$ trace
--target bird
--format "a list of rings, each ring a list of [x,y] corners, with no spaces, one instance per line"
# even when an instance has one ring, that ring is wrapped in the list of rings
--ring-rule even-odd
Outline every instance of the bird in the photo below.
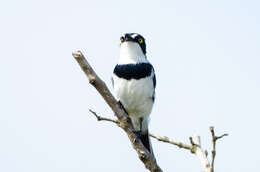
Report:
[[[154,69],[152,65],[148,60],[146,54],[146,44],[145,40],[143,36],[137,33],[125,33],[120,38],[120,54],[118,62],[115,67],[112,76],[112,83],[115,97],[120,104],[126,112],[131,120],[135,133],[140,139],[145,148],[151,153],[153,154],[148,128],[149,118],[154,104],[155,98],[156,78]]]

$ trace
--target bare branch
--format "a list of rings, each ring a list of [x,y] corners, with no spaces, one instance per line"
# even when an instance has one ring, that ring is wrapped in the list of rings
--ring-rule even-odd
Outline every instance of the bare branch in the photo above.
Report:
[[[200,161],[202,167],[204,171],[205,172],[210,172],[211,168],[209,161],[207,157],[207,151],[202,148],[201,145],[200,136],[198,135],[193,135],[192,139],[195,145],[194,146],[195,152],[194,152],[196,156],[197,156]]]
[[[211,125],[210,129],[212,137],[212,149],[211,156],[212,156],[211,160],[211,164],[212,168],[211,172],[214,172],[214,165],[216,153],[216,140],[217,140],[215,136],[214,127],[212,126]]]
[[[158,136],[151,133],[149,135],[154,138],[160,141],[171,144],[190,151],[197,156],[200,161],[203,168],[204,172],[214,172],[214,163],[216,152],[216,141],[219,139],[223,138],[224,136],[228,136],[228,134],[223,134],[219,136],[215,136],[214,127],[210,127],[210,131],[212,135],[213,150],[212,151],[212,160],[210,164],[209,161],[207,157],[207,151],[202,149],[201,147],[201,143],[200,136],[198,135],[194,135],[191,137],[189,137],[189,138],[191,145],[186,144],[181,142],[177,142],[170,139],[166,136]],[[107,121],[112,122],[118,125],[119,123],[119,121],[107,118],[102,117],[96,114],[94,111],[90,110],[90,112],[94,114],[96,117],[98,121],[104,120]]]
[[[72,54],[88,78],[90,83],[91,84],[92,84],[110,107],[118,119],[119,123],[119,125],[126,133],[138,155],[140,160],[143,162],[146,168],[153,172],[160,172],[162,171],[160,167],[159,167],[153,154],[149,153],[148,151],[143,145],[141,141],[136,135],[133,131],[134,131],[134,129],[130,119],[125,112],[121,106],[116,100],[109,90],[106,85],[98,76],[80,51],[77,51]]]
[[[164,136],[163,137],[161,136],[157,136],[151,133],[149,135],[154,138],[158,140],[158,141],[162,141],[163,142],[172,144],[178,146],[180,148],[185,148],[183,149],[191,150],[192,148],[192,146],[185,144],[181,142],[176,142],[172,140],[171,141],[168,137]]]
[[[219,139],[223,138],[224,136],[228,136],[227,132],[226,134],[222,134],[221,136],[216,136],[216,141]]]
[[[192,146],[196,146],[196,144],[194,142],[192,137],[189,137],[190,142]]]
[[[120,124],[118,120],[114,120],[109,118],[102,117],[96,114],[96,112],[95,112],[90,109],[88,110],[96,117],[98,121],[107,121],[112,122],[118,125]]]
[[[224,134],[220,136],[215,136],[214,127],[210,127],[210,131],[212,135],[212,142],[213,146],[211,164],[209,161],[207,157],[207,153],[208,154],[206,150],[202,149],[201,144],[200,136],[199,135],[195,135],[191,137],[189,137],[189,140],[191,145],[185,144],[181,142],[177,142],[172,140],[165,136],[164,137],[153,135],[155,134],[150,134],[150,136],[158,140],[159,141],[165,142],[180,147],[178,148],[183,148],[191,151],[191,153],[195,154],[198,158],[199,159],[204,172],[214,172],[214,163],[216,152],[216,141],[219,139],[223,138],[223,137],[228,135],[229,134]]]
[[[224,136],[228,136],[228,134],[224,134],[220,136],[215,136],[214,126],[212,126],[211,125],[210,130],[212,137],[212,150],[211,154],[212,152],[211,156],[212,154],[211,163],[211,171],[209,172],[214,172],[214,165],[216,153],[216,141],[219,139],[223,138]]]

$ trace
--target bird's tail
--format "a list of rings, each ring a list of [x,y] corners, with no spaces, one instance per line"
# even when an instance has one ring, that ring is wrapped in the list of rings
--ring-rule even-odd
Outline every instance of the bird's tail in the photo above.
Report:
[[[144,133],[142,133],[140,139],[143,144],[148,151],[152,154],[153,154],[153,152],[151,142],[149,137],[149,133],[148,130]]]

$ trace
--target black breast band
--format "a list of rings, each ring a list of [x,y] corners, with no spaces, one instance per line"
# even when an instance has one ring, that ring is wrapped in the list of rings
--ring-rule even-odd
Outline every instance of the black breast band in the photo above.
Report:
[[[116,65],[115,69],[114,70],[114,74],[118,76],[119,78],[123,78],[127,80],[136,79],[136,80],[150,76],[153,69],[152,65],[149,63],[139,63],[135,64],[126,64]]]

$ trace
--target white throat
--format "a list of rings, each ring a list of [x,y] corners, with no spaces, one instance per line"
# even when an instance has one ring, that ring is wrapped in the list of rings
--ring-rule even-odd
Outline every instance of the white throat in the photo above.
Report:
[[[133,64],[137,63],[148,62],[145,55],[144,55],[142,50],[140,46],[136,43],[132,42],[125,42],[121,44],[120,51],[120,57],[118,63],[119,64]]]

